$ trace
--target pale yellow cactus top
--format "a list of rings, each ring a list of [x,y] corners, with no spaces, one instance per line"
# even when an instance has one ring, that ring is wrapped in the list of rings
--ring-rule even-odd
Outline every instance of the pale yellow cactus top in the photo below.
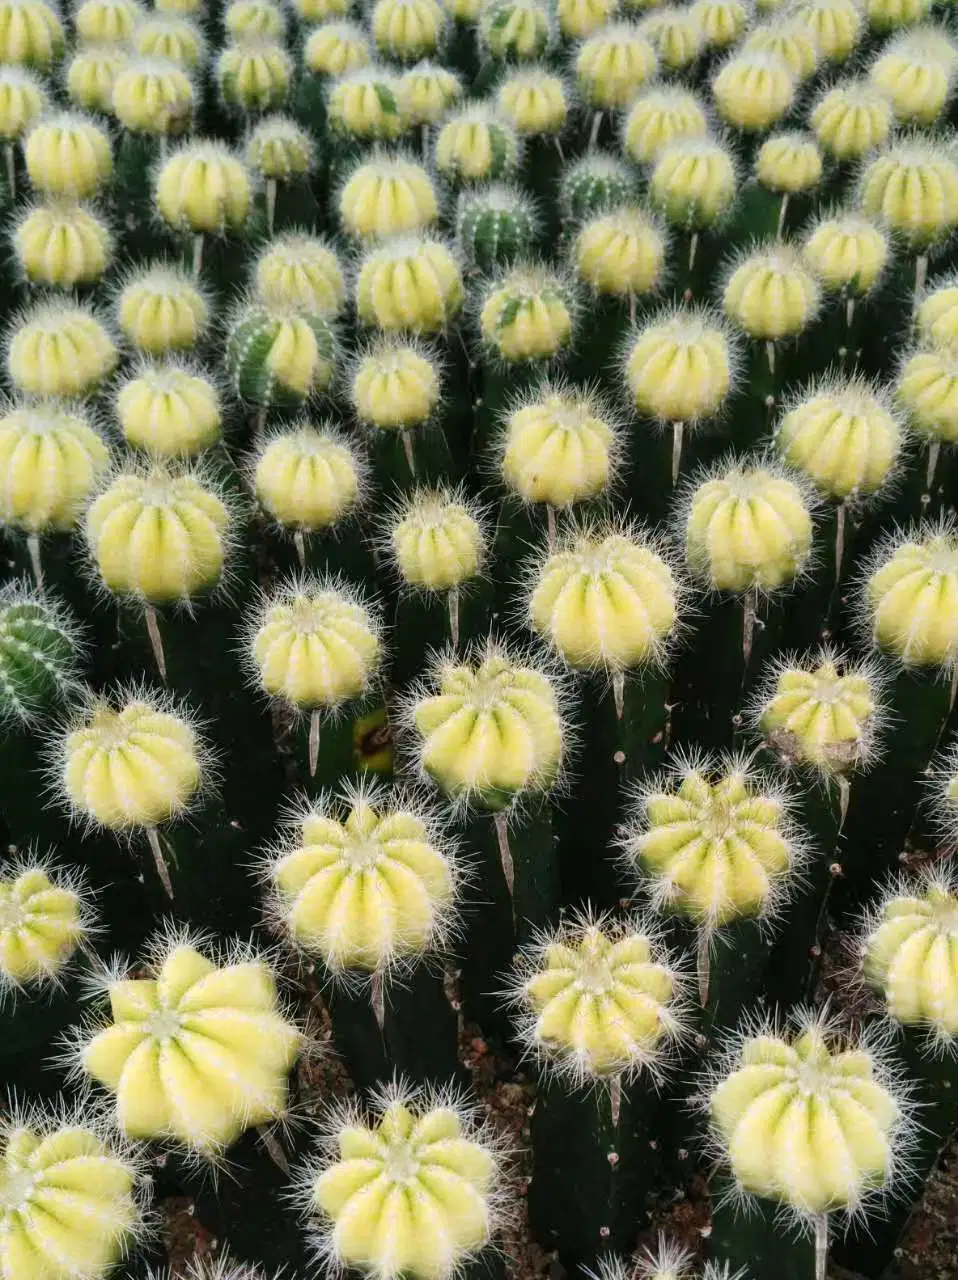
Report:
[[[721,468],[692,491],[686,514],[684,533],[687,565],[694,576],[715,590],[742,592],[753,590],[773,590],[790,584],[806,567],[812,547],[812,521],[809,500],[798,483],[771,466],[746,462]]]
[[[257,453],[253,467],[253,486],[257,499],[267,513],[281,525],[310,532],[316,532],[334,525],[354,510],[362,495],[365,478],[365,468],[354,446],[330,428],[304,423],[295,428],[282,430],[268,438]]]
[[[19,391],[34,396],[66,397],[86,395],[113,373],[119,354],[111,337],[92,309],[78,303],[64,303],[60,305],[43,304],[24,314],[9,335],[6,357],[7,371],[12,382]]]
[[[43,984],[59,982],[82,942],[90,936],[94,920],[80,884],[43,861],[8,861],[0,875],[0,1001],[6,991]]]
[[[865,11],[870,26],[877,31],[889,31],[913,25],[928,17],[934,0],[865,0]]]
[[[557,0],[556,8],[560,31],[565,38],[575,40],[585,38],[607,25],[615,18],[619,5],[619,0]]]
[[[495,60],[525,60],[542,57],[555,43],[556,25],[553,10],[540,0],[486,0],[479,13],[478,29],[481,42]]]
[[[361,27],[349,22],[325,22],[310,33],[305,43],[303,52],[304,66],[314,74],[335,77],[368,66],[372,59],[369,39]]]
[[[539,561],[532,573],[526,604],[527,623],[572,669],[600,669],[615,673],[659,662],[664,656],[678,620],[682,592],[672,568],[653,543],[636,530],[585,527],[563,535],[557,546]]]
[[[518,1008],[519,1034],[527,1052],[550,1070],[579,1082],[620,1077],[631,1078],[646,1070],[655,1072],[673,1045],[681,1026],[679,981],[662,949],[641,921],[578,917],[549,934],[521,955],[511,994]]]
[[[497,107],[523,137],[559,134],[564,127],[569,111],[569,97],[566,84],[562,77],[540,67],[532,67],[514,71],[501,84],[496,95]]]
[[[684,761],[664,777],[650,782],[640,795],[632,823],[627,827],[624,846],[627,858],[648,879],[654,900],[662,907],[685,916],[704,929],[715,929],[739,919],[764,918],[774,911],[801,856],[784,797],[765,776],[751,774],[741,760],[726,758]]]
[[[471,182],[502,178],[515,171],[520,153],[518,134],[499,109],[481,101],[466,104],[443,123],[436,140],[435,158],[438,171],[451,182]]]
[[[416,489],[399,503],[393,515],[388,533],[390,553],[404,585],[429,592],[445,592],[461,586],[482,572],[487,552],[487,534],[477,509],[461,493],[440,489]]]
[[[893,145],[872,160],[862,174],[858,192],[860,206],[866,214],[877,218],[892,231],[898,234],[915,250],[920,251],[948,236],[958,225],[958,160],[947,141],[935,140],[924,141],[916,138]]]
[[[757,727],[780,757],[791,764],[806,765],[827,775],[848,773],[866,764],[873,748],[880,711],[880,685],[876,672],[865,666],[856,666],[843,656],[826,651],[799,661],[782,661],[758,697],[754,710]]]
[[[251,211],[253,194],[251,176],[241,158],[224,145],[210,142],[185,143],[165,161],[157,174],[154,191],[157,208],[168,225],[175,230],[195,234],[222,234],[243,229]]]
[[[894,386],[895,398],[908,415],[909,424],[914,432],[926,442],[953,444],[958,442],[958,350],[948,347],[939,347],[926,350],[919,350],[908,356],[898,371]]]
[[[572,291],[565,277],[546,267],[521,265],[511,269],[487,287],[480,301],[479,327],[484,344],[504,361],[547,360],[561,355],[571,342],[574,319],[574,303]]]
[[[562,508],[594,498],[607,491],[615,476],[621,454],[619,427],[609,408],[584,388],[542,386],[533,399],[512,411],[506,421],[501,443],[500,474],[507,488],[524,502],[543,503]]]
[[[661,422],[694,422],[715,415],[722,407],[732,383],[735,367],[735,352],[720,316],[702,308],[683,307],[651,318],[637,333],[626,354],[625,378],[636,408],[641,413]]]
[[[339,75],[329,86],[327,112],[330,127],[334,134],[338,132],[362,141],[395,141],[408,129],[409,123],[402,110],[401,80],[399,76],[381,67],[353,63],[350,69]],[[343,50],[343,58],[347,57],[347,51]]]
[[[40,71],[47,71],[64,50],[64,33],[61,21],[55,9],[43,0],[3,0],[0,10],[0,63],[30,66]]]
[[[943,1047],[953,1048],[958,1040],[958,889],[953,878],[941,874],[926,876],[916,884],[902,882],[894,887],[868,921],[862,935],[863,968],[865,980],[880,996],[889,1016],[897,1023],[924,1030]]]
[[[131,42],[133,52],[138,56],[168,60],[192,72],[200,70],[206,59],[206,48],[204,36],[199,27],[188,19],[177,15],[156,14],[141,19],[137,24]]]
[[[408,63],[436,54],[444,35],[446,15],[438,0],[375,0],[370,12],[369,25],[376,46],[382,56]]]
[[[939,119],[954,87],[958,66],[958,48],[943,29],[928,27],[905,32],[887,44],[870,68],[870,79],[890,98],[898,123],[929,126]]]
[[[90,1117],[79,1112],[44,1115],[38,1111],[15,1113],[5,1120],[0,1135],[0,1183],[5,1189],[0,1211],[0,1233],[3,1239],[3,1280],[48,1280],[67,1275],[76,1280],[107,1280],[135,1242],[143,1227],[137,1185],[141,1171],[130,1152],[121,1150]]]
[[[649,197],[653,207],[661,211],[669,221],[686,230],[711,226],[730,208],[736,194],[738,182],[734,157],[730,148],[709,137],[691,137],[677,140],[661,148],[658,152],[649,183]]]
[[[111,100],[112,110],[121,126],[131,132],[159,136],[176,136],[186,131],[192,122],[195,99],[195,91],[188,73],[174,63],[161,59],[131,58],[117,73],[114,79]]]
[[[446,658],[437,662],[426,685],[412,694],[406,715],[421,770],[453,799],[476,802],[487,809],[505,809],[519,793],[548,790],[554,785],[563,761],[565,732],[558,688],[548,674],[490,646],[488,650],[477,650],[462,664]]]
[[[438,220],[439,212],[436,192],[426,169],[403,156],[383,156],[359,164],[351,173],[338,197],[338,210],[343,229],[350,235],[361,240],[369,240],[427,229]]]
[[[795,131],[776,134],[766,140],[760,148],[756,162],[756,176],[762,185],[772,191],[792,194],[810,190],[816,186],[822,175],[822,156],[814,139],[801,132]]]
[[[286,18],[282,8],[270,0],[233,0],[226,9],[224,17],[225,30],[232,39],[240,40],[248,36],[253,37],[282,40],[286,33]]]
[[[709,50],[722,50],[728,48],[738,42],[749,24],[750,12],[748,5],[741,0],[696,0],[692,7],[703,34],[703,42]]]
[[[815,35],[803,20],[789,14],[772,18],[756,26],[747,34],[742,46],[743,53],[748,54],[757,52],[776,55],[783,60],[797,83],[802,84],[813,75],[818,67],[821,55],[820,45]]]
[[[383,655],[377,618],[361,598],[342,583],[308,579],[288,584],[264,601],[249,629],[249,662],[258,684],[269,696],[279,698],[301,711],[320,709],[331,711],[366,694],[377,676]]]
[[[94,111],[109,115],[113,109],[112,103],[114,83],[118,75],[129,59],[129,53],[123,45],[81,45],[71,58],[66,68],[65,83],[68,97],[73,105],[85,111]]]
[[[859,0],[799,0],[789,10],[797,23],[801,23],[816,42],[823,58],[835,63],[844,63],[858,46],[864,32],[864,13]]]
[[[208,773],[209,756],[189,718],[164,698],[141,692],[130,694],[120,691],[114,698],[97,697],[78,715],[56,747],[56,780],[63,797],[78,818],[121,834],[159,825],[183,815],[195,803]]]
[[[742,257],[729,275],[724,289],[723,304],[727,315],[753,340],[776,341],[801,333],[817,315],[822,293],[817,280],[807,268],[800,252],[784,242],[769,242]]]
[[[323,238],[291,231],[278,236],[266,245],[256,260],[254,271],[254,284],[257,297],[270,308],[297,308],[332,319],[338,315],[345,301],[345,284],[343,271],[335,252]]]
[[[847,380],[827,381],[794,403],[776,428],[775,447],[784,462],[806,476],[823,496],[841,502],[867,497],[881,489],[894,470],[903,446],[903,427],[886,398],[875,388],[858,377]]]
[[[136,596],[152,604],[176,603],[214,590],[221,582],[229,548],[231,521],[229,510],[221,497],[198,476],[156,463],[147,471],[122,470],[87,510],[84,530],[89,550],[105,588],[113,594]]]
[[[958,535],[952,526],[920,526],[913,534],[900,536],[881,549],[865,585],[863,601],[874,644],[906,666],[933,666],[951,668],[958,660]]]
[[[413,126],[439,123],[450,108],[463,96],[463,85],[458,75],[437,63],[424,60],[417,63],[404,73],[401,81],[402,109],[407,118]]]
[[[119,384],[115,402],[117,420],[126,443],[159,459],[186,458],[195,457],[216,443],[221,438],[222,408],[218,387],[209,378],[190,365],[165,362],[160,364],[144,363]]]
[[[712,80],[712,91],[718,112],[726,123],[746,132],[761,132],[778,123],[793,106],[797,90],[797,81],[791,69],[779,53],[755,49],[749,52],[741,51],[733,52]]]
[[[350,390],[351,401],[361,422],[385,431],[408,430],[422,425],[430,419],[439,405],[441,394],[441,373],[437,358],[415,342],[385,339],[374,344],[357,360]]]
[[[91,494],[110,466],[110,452],[103,438],[79,409],[61,406],[55,402],[40,402],[12,407],[0,420],[0,523],[21,529],[29,534],[74,531]]]
[[[47,96],[42,81],[34,74],[18,66],[0,66],[0,139],[9,142],[21,137],[47,108]]]
[[[580,281],[599,294],[628,298],[649,293],[661,284],[664,272],[666,255],[666,240],[659,226],[638,205],[623,205],[607,213],[598,214],[585,223],[577,235],[572,248],[572,262]]]
[[[75,8],[73,19],[78,39],[86,43],[99,44],[124,44],[130,41],[137,23],[142,19],[143,13],[136,0],[84,0]]]
[[[958,281],[950,277],[936,282],[935,287],[928,292],[919,305],[916,315],[916,322],[920,338],[928,345],[946,347],[958,344]]]
[[[301,20],[307,24],[317,23],[328,24],[331,19],[342,18],[348,13],[350,6],[350,0],[292,0],[292,8]]]
[[[881,279],[891,253],[888,233],[870,219],[854,212],[844,212],[831,216],[826,216],[809,228],[801,247],[805,260],[825,289],[830,292],[846,291],[853,295],[864,295],[870,292]]]
[[[709,1105],[717,1145],[726,1158],[736,1181],[745,1192],[779,1202],[800,1215],[815,1216],[835,1211],[856,1211],[872,1192],[881,1190],[892,1175],[901,1110],[874,1056],[864,1048],[842,1046],[820,1021],[806,1020],[790,1038],[769,1031],[746,1038],[710,1092]]]
[[[109,137],[92,119],[79,112],[61,112],[40,118],[27,131],[24,138],[24,156],[28,175],[34,188],[50,196],[84,199],[94,195],[111,177],[113,170],[113,156]]]
[[[217,58],[215,68],[216,80],[225,105],[240,113],[255,113],[274,110],[283,106],[288,100],[294,74],[294,64],[291,56],[279,41],[246,38],[238,43],[225,45]]]
[[[657,56],[651,42],[642,34],[635,23],[620,22],[601,27],[584,42],[576,55],[575,70],[578,88],[588,105],[599,110],[621,110],[629,104],[646,82],[655,75],[658,64]]]
[[[366,786],[318,801],[297,817],[292,844],[270,859],[267,876],[272,893],[271,913],[298,948],[321,959],[329,971],[377,972],[414,960],[440,945],[452,923],[458,876],[452,850],[430,813],[398,792]]]
[[[460,268],[452,252],[440,239],[422,237],[398,237],[369,252],[362,260],[355,286],[356,310],[361,323],[389,332],[402,331],[426,335],[440,333],[461,309],[465,295]]]
[[[280,1006],[274,976],[267,962],[248,950],[217,964],[184,938],[170,935],[156,942],[147,977],[115,978],[107,987],[110,1009],[109,1022],[80,1048],[80,1061],[85,1073],[113,1095],[116,1121],[129,1138],[172,1141],[206,1157],[216,1157],[249,1128],[282,1118],[288,1110],[288,1077],[305,1039]]]
[[[496,1220],[497,1186],[502,1180],[496,1149],[486,1134],[473,1128],[467,1115],[450,1102],[409,1097],[393,1090],[376,1100],[376,1113],[370,1119],[353,1110],[341,1116],[330,1134],[337,1150],[312,1185],[312,1202],[322,1216],[321,1251],[341,1266],[355,1268],[383,1280],[451,1280],[463,1262],[489,1242]]]
[[[651,42],[657,53],[660,65],[667,72],[678,72],[690,67],[695,63],[703,50],[704,36],[698,13],[691,7],[661,5],[656,7],[639,22],[640,30]]]
[[[118,324],[124,335],[135,347],[151,356],[161,355],[168,352],[194,348],[204,336],[210,323],[210,308],[206,297],[193,279],[183,269],[171,264],[160,263],[137,270],[129,275],[117,299],[116,311]]]
[[[629,157],[640,164],[652,164],[664,148],[673,142],[688,138],[703,138],[708,134],[709,122],[705,108],[699,97],[690,90],[678,85],[655,85],[639,94],[632,105],[624,121],[622,137],[624,149]]]
[[[842,82],[823,92],[810,112],[809,124],[824,151],[837,160],[843,162],[855,161],[882,147],[888,141],[893,123],[893,113],[891,103],[884,92],[867,80],[850,80]]]
[[[267,181],[292,182],[309,174],[314,164],[314,142],[309,133],[294,120],[284,115],[271,115],[264,118],[253,130],[246,141],[245,161],[253,171]]]

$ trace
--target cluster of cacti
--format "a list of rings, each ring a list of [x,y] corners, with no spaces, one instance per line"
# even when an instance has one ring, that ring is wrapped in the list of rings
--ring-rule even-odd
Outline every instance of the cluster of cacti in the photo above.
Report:
[[[217,1247],[189,1263],[191,1280],[260,1280],[351,1271],[379,1280],[503,1274],[501,1232],[524,1198],[531,1233],[573,1276],[825,1279],[829,1250],[856,1272],[879,1278],[958,1117],[958,595],[958,33],[951,7],[912,0],[288,0],[77,0],[0,0],[0,204],[9,251],[0,284],[6,400],[0,412],[0,1020],[0,1073],[13,1091],[0,1121],[0,1280],[100,1280],[166,1276],[154,1201],[185,1194]],[[532,1086],[529,1182],[521,1188],[510,1143],[472,1098],[461,1048],[467,1022]],[[708,1178],[712,1213],[699,1258],[668,1237],[637,1253],[655,1206],[696,1169]],[[332,1054],[352,1083],[348,1100],[315,1082]]]

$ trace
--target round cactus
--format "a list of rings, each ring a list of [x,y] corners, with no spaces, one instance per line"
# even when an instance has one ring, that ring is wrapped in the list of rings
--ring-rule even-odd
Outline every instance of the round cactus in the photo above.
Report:
[[[101,434],[78,408],[66,408],[53,401],[39,401],[12,407],[0,420],[0,524],[34,535],[73,532],[87,502],[110,465],[110,453]]]
[[[821,52],[817,39],[802,20],[786,14],[756,25],[746,36],[742,46],[743,54],[762,53],[780,57],[798,84],[802,84],[813,76],[818,68]]]
[[[564,79],[538,66],[516,70],[503,80],[496,94],[497,108],[522,137],[559,135],[565,124],[569,111],[568,91]]]
[[[418,488],[399,501],[390,513],[388,530],[384,542],[404,588],[433,593],[457,590],[482,572],[488,552],[489,537],[483,510],[460,493],[444,489],[428,489]]]
[[[795,336],[805,330],[816,317],[821,302],[821,290],[815,277],[809,272],[799,252],[784,242],[769,242],[740,257],[728,274],[723,293],[723,303],[726,313],[751,339],[772,342]]]
[[[289,95],[294,72],[292,58],[281,44],[274,41],[245,39],[239,43],[225,46],[217,59],[215,71],[218,88],[226,106],[245,114],[275,110],[283,106]]]
[[[869,75],[873,83],[889,97],[897,120],[901,124],[930,126],[940,118],[953,91],[958,71],[958,49],[945,30],[928,27],[909,31],[888,42],[870,68]]]
[[[160,460],[195,457],[215,444],[221,438],[222,414],[221,398],[216,384],[196,368],[186,364],[167,362],[160,364],[145,363],[133,369],[118,385],[115,402],[117,422],[126,443]]]
[[[649,196],[653,207],[661,211],[668,221],[685,230],[696,230],[711,226],[728,211],[736,195],[739,180],[732,150],[721,143],[708,138],[691,137],[674,141],[659,150],[649,182]]]
[[[349,439],[327,425],[304,422],[291,428],[284,428],[269,436],[256,451],[251,469],[254,492],[260,505],[281,527],[312,533],[330,528],[348,516],[362,499],[366,481],[366,469],[363,459]]]
[[[487,182],[508,176],[516,170],[520,153],[517,133],[507,119],[484,103],[466,105],[449,116],[438,133],[435,152],[436,164],[439,173],[451,183]]]
[[[559,27],[562,36],[570,40],[582,39],[609,23],[615,16],[618,6],[618,0],[557,0],[556,9]]]
[[[186,272],[172,264],[156,263],[133,271],[128,274],[118,294],[116,305],[117,322],[125,338],[141,352],[153,356],[192,349],[206,336],[210,322],[210,306],[204,292]]]
[[[704,308],[682,307],[653,317],[638,330],[626,351],[625,380],[637,411],[661,424],[694,424],[717,414],[723,406],[735,377],[738,352],[720,315]]]
[[[745,32],[751,17],[749,7],[740,0],[696,0],[692,7],[693,13],[701,28],[703,41],[707,50],[721,51],[729,48],[737,43]]]
[[[168,932],[156,938],[133,978],[121,971],[107,975],[104,984],[110,1010],[107,1020],[85,1028],[77,1044],[77,1069],[112,1095],[112,1106],[119,1129],[129,1138],[171,1141],[202,1157],[216,1158],[248,1128],[281,1118],[288,1110],[288,1076],[305,1042],[277,996],[276,980],[268,962],[247,946],[222,955],[209,956],[187,936]]]
[[[761,132],[777,124],[790,110],[795,100],[797,85],[794,74],[779,53],[756,50],[734,52],[722,66],[712,81],[712,90],[718,112],[726,123],[745,132]]]
[[[22,137],[47,108],[46,92],[42,81],[35,75],[22,67],[3,65],[0,69],[0,140],[11,142]]]
[[[478,29],[481,46],[494,61],[522,61],[541,58],[555,46],[558,33],[553,11],[539,0],[490,0],[480,11]]]
[[[317,76],[338,77],[368,66],[372,59],[370,44],[365,31],[359,26],[349,22],[328,22],[318,27],[310,33],[305,42],[303,54],[305,68]]]
[[[118,358],[117,350],[111,337],[92,309],[76,303],[42,304],[23,313],[8,334],[6,358],[7,372],[15,388],[26,395],[61,397],[81,396],[92,392],[112,374]]]
[[[534,242],[537,223],[533,204],[519,188],[498,184],[463,190],[459,195],[456,208],[456,246],[468,264],[486,272],[508,266],[518,259],[528,257]]]
[[[120,470],[87,510],[84,529],[88,550],[103,588],[111,594],[138,599],[152,605],[184,603],[215,590],[221,584],[230,548],[232,520],[230,510],[218,492],[200,474],[174,469],[154,461],[148,468]]]
[[[401,155],[384,155],[359,163],[352,171],[338,196],[338,212],[344,231],[358,240],[370,240],[428,229],[438,220],[439,208],[435,189],[426,169]]]
[[[687,139],[704,139],[709,132],[709,122],[704,105],[694,92],[679,86],[652,86],[638,95],[625,118],[622,131],[622,142],[627,155],[639,164],[652,164],[664,148],[675,142]]]
[[[632,298],[652,292],[662,284],[666,253],[666,240],[659,227],[635,204],[595,216],[583,224],[572,246],[572,260],[579,280],[598,294],[624,298]]]
[[[576,302],[574,292],[565,276],[549,268],[519,263],[488,285],[479,299],[479,327],[484,346],[495,357],[508,364],[524,361],[546,361],[557,358],[567,351],[572,341],[576,316]]]
[[[41,71],[49,70],[62,53],[65,41],[62,23],[55,9],[43,0],[2,0],[0,7],[0,63],[22,65]]]
[[[863,10],[857,0],[800,0],[789,9],[795,22],[803,26],[811,39],[816,43],[823,58],[835,63],[844,63],[857,48],[864,34]]]
[[[404,63],[412,63],[436,53],[443,39],[446,20],[444,10],[437,0],[375,0],[370,13],[370,29],[377,49],[382,55]]]
[[[656,7],[639,22],[639,29],[649,40],[657,54],[660,65],[665,73],[677,73],[690,68],[697,60],[703,49],[703,32],[697,16],[690,7],[660,5]]]
[[[33,207],[20,218],[13,230],[12,238],[15,255],[26,280],[33,284],[65,289],[92,284],[99,280],[108,267],[112,254],[112,237],[103,222],[84,206],[57,202]]]
[[[949,236],[958,226],[958,163],[947,140],[927,141],[907,140],[888,148],[868,164],[862,174],[859,189],[859,201],[863,212],[876,218],[920,253]]]
[[[594,151],[566,166],[561,176],[558,195],[559,207],[566,220],[577,223],[602,213],[615,210],[619,205],[635,202],[638,192],[635,174],[632,168],[620,158],[606,153]]]
[[[952,276],[936,279],[934,288],[922,299],[915,316],[919,336],[922,341],[930,346],[946,348],[958,341],[958,283]]]
[[[360,323],[388,332],[402,331],[425,335],[439,334],[459,312],[464,302],[464,288],[459,266],[454,255],[444,242],[433,236],[398,237],[371,251],[362,259],[355,284],[355,302]]]
[[[224,28],[230,38],[238,41],[247,38],[261,38],[281,40],[286,36],[286,17],[282,8],[268,0],[235,0],[227,6],[224,17]]]
[[[240,157],[221,144],[207,142],[185,143],[171,154],[156,174],[154,193],[157,209],[168,226],[175,231],[196,235],[207,234],[220,235],[244,229],[252,207],[252,185],[250,175]]]
[[[113,113],[122,127],[131,133],[163,137],[173,137],[188,131],[192,123],[196,94],[189,74],[175,64],[161,59],[132,58],[118,70],[114,80],[111,100]]]
[[[33,992],[45,986],[60,984],[81,945],[89,940],[95,931],[96,920],[87,891],[79,879],[45,860],[31,857],[7,862],[0,874],[0,1001],[6,993]]]
[[[200,71],[206,59],[206,49],[204,37],[199,27],[187,19],[177,15],[158,14],[140,20],[136,26],[131,43],[133,53],[139,56],[169,61],[191,72]]]
[[[891,253],[888,234],[872,220],[853,212],[845,212],[827,216],[812,224],[806,233],[802,248],[805,260],[827,292],[846,292],[850,295],[867,295],[880,282]]]
[[[85,199],[95,194],[113,174],[113,155],[108,135],[90,118],[78,112],[62,112],[40,117],[24,135],[24,154],[28,176],[33,187],[49,196]]]
[[[777,133],[766,140],[759,149],[755,170],[759,182],[769,191],[792,194],[809,191],[815,187],[821,179],[823,166],[820,152],[814,140],[801,131]]]
[[[327,389],[334,373],[336,357],[335,336],[328,320],[321,315],[287,307],[271,307],[253,301],[238,308],[229,327],[226,344],[226,363],[237,394],[244,400],[261,407],[296,408]]]
[[[41,595],[24,581],[13,580],[0,587],[0,725],[11,722],[32,722],[75,689],[82,646],[80,633],[67,611]]]
[[[911,26],[921,21],[929,15],[932,5],[932,0],[865,0],[865,13],[869,25],[875,32],[890,32],[902,27]]]
[[[135,28],[142,19],[142,10],[135,0],[83,0],[75,8],[73,18],[76,33],[79,39],[88,44],[122,44],[130,41]]]
[[[252,171],[267,182],[290,183],[307,177],[313,169],[315,146],[310,134],[289,117],[277,114],[268,116],[258,123],[247,138],[244,160]]]
[[[360,422],[379,431],[405,431],[421,427],[431,419],[441,400],[441,369],[435,357],[416,343],[405,340],[385,339],[373,344],[357,357],[350,388],[350,399]]]
[[[586,104],[597,111],[618,111],[628,106],[642,88],[656,73],[658,64],[655,49],[634,23],[620,22],[603,26],[583,42],[576,56],[575,71],[578,89]]]
[[[262,872],[269,891],[268,913],[287,937],[308,956],[318,957],[333,974],[379,973],[409,964],[443,946],[455,924],[460,877],[455,849],[434,813],[411,795],[366,783],[323,798],[296,814],[286,838],[269,856]]]
[[[437,63],[422,59],[404,73],[401,80],[402,109],[412,126],[437,125],[457,101],[463,96],[463,84],[455,73]]]
[[[332,19],[344,17],[348,13],[350,6],[349,0],[293,0],[292,8],[298,17],[306,24],[325,23]]]
[[[922,525],[913,530],[894,534],[876,550],[871,567],[865,575],[861,603],[863,619],[875,647],[907,667],[937,666],[951,671],[958,663],[958,532],[948,523],[939,526]]]
[[[931,350],[920,350],[907,355],[898,372],[894,387],[896,401],[906,413],[911,430],[934,449],[942,443],[950,444],[958,443],[958,356],[948,348],[941,347]]]
[[[361,64],[339,75],[328,87],[327,116],[332,133],[360,142],[377,141],[395,141],[408,129],[409,123],[402,111],[402,93],[400,77],[385,68]]]
[[[334,251],[323,238],[296,232],[281,235],[270,241],[258,256],[254,268],[254,285],[257,298],[269,308],[296,308],[334,320],[338,315],[345,301],[345,282],[342,268]]]
[[[884,145],[889,137],[893,121],[892,107],[886,94],[876,86],[864,80],[845,82],[823,92],[810,113],[809,123],[821,146],[831,156],[842,163],[857,160]]]

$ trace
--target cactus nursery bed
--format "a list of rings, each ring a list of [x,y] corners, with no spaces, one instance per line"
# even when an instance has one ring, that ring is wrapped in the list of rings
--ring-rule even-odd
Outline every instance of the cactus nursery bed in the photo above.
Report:
[[[504,1280],[506,1274],[600,1280],[896,1280],[957,1275],[958,980],[958,16],[924,0],[295,0],[159,0],[151,10],[132,0],[0,0],[0,185],[6,253],[0,276],[0,573],[0,1280],[327,1280]]]

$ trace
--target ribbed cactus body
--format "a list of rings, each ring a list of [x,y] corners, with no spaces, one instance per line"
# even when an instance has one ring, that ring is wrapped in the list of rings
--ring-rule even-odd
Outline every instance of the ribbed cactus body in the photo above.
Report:
[[[0,720],[29,720],[50,707],[72,686],[75,679],[80,647],[77,631],[67,615],[60,607],[50,604],[21,584],[6,585],[0,592]]]
[[[333,373],[335,352],[333,332],[327,320],[320,315],[292,310],[278,312],[263,306],[253,305],[239,315],[231,328],[227,342],[227,362],[237,393],[247,402],[263,407],[295,408],[327,388]]]

